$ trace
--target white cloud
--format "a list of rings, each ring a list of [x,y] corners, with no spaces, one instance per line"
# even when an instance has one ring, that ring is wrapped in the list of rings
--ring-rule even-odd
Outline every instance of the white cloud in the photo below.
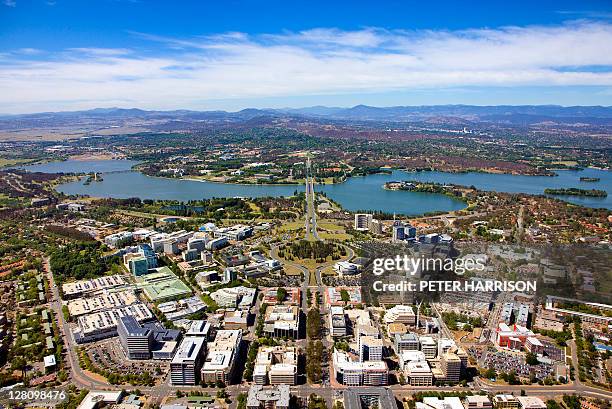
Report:
[[[514,27],[457,31],[390,31],[374,28],[352,31],[323,28],[294,33],[252,36],[240,32],[185,39],[170,38],[140,33],[131,33],[151,42],[145,53],[138,49],[72,48],[48,57],[32,59],[26,55],[6,54],[0,57],[0,111],[21,112],[45,109],[74,109],[107,105],[107,101],[125,101],[121,105],[148,108],[196,108],[206,101],[237,98],[259,98],[367,92],[380,92],[442,87],[539,86],[572,86],[583,85],[612,86],[612,69],[592,69],[599,66],[612,67],[612,24],[582,21],[554,27]]]
[[[14,0],[3,0],[3,4],[8,7],[16,7],[16,1]]]

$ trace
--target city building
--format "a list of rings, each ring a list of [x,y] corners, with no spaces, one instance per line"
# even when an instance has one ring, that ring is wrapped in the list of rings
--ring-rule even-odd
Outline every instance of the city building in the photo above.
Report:
[[[132,242],[133,238],[133,233],[128,231],[123,231],[125,232],[120,232],[109,235],[104,238],[104,243],[110,247],[115,248],[119,248],[124,246]]]
[[[261,385],[251,385],[247,396],[246,405],[246,409],[289,409],[290,397],[290,389],[289,385],[280,385],[270,388],[265,388]]]
[[[211,251],[218,250],[225,247],[230,244],[229,243],[226,237],[219,237],[221,238],[217,238],[209,240],[206,244],[206,249]]]
[[[416,402],[415,409],[464,409],[464,408],[459,397],[446,397],[442,398],[434,397],[424,397],[422,402]]]
[[[546,409],[547,407],[546,403],[541,399],[537,397],[533,396],[519,396],[515,398],[519,401],[520,409]]]
[[[525,342],[524,345],[525,349],[530,352],[537,354],[543,354],[544,350],[544,346],[540,340],[538,338],[534,337],[528,337]]]
[[[383,340],[377,337],[369,336],[359,336],[358,339],[359,352],[359,356],[360,362],[371,361],[381,361],[383,357]]]
[[[341,261],[334,264],[334,270],[341,276],[350,275],[354,275],[358,273],[359,271],[359,266],[356,264],[346,261]]]
[[[268,306],[265,312],[263,332],[267,336],[278,338],[286,337],[296,339],[299,337],[300,310],[298,306],[275,305],[273,306]]]
[[[132,316],[140,323],[152,320],[154,317],[150,310],[142,303],[136,303],[127,306],[84,315],[79,317],[77,321],[77,326],[73,331],[74,340],[78,343],[85,343],[107,338],[117,336],[117,322],[119,318],[128,315]]]
[[[492,409],[493,405],[490,399],[485,395],[470,395],[466,397],[464,403],[464,409]]]
[[[201,337],[185,337],[178,348],[170,364],[170,378],[172,385],[197,385],[200,380],[200,372],[204,358],[206,347],[205,339]]]
[[[406,305],[396,305],[386,311],[383,319],[386,324],[398,323],[402,323],[408,326],[414,326],[416,322],[416,317],[412,306]]]
[[[329,313],[330,327],[330,333],[332,337],[341,337],[347,335],[347,324],[345,315],[343,307],[338,306],[332,306]]]
[[[209,383],[221,382],[225,384],[229,384],[234,372],[237,356],[239,355],[242,338],[242,330],[218,330],[213,342],[209,344],[207,356],[201,370],[202,378],[204,382]]]
[[[385,361],[367,361],[361,362],[352,360],[349,355],[345,352],[334,349],[333,356],[333,366],[335,379],[341,384],[349,386],[382,386],[388,384],[388,369]]]
[[[511,394],[498,394],[493,397],[493,405],[495,409],[520,409],[520,403],[516,397]]]
[[[362,303],[361,291],[360,287],[327,287],[324,294],[325,296],[325,302],[327,306],[338,305],[342,306],[347,305],[357,305]],[[343,294],[345,298],[343,301]]]
[[[276,304],[280,304],[295,305],[299,306],[301,302],[301,289],[298,287],[285,287],[283,288],[285,296],[283,300],[278,300],[279,291],[279,287],[270,287],[261,289],[263,296],[262,303],[265,303],[269,305]]]
[[[124,255],[124,262],[129,272],[135,276],[139,276],[147,274],[148,270],[148,263],[147,258],[139,254],[129,253]]]
[[[362,388],[349,388],[344,390],[343,393],[344,409],[362,409],[366,408],[387,409],[398,409],[397,403],[392,391],[382,387],[366,387]]]
[[[123,316],[118,319],[117,324],[117,330],[121,344],[129,359],[150,359],[153,340],[153,335],[152,331],[140,325],[136,319],[132,316]]]
[[[408,350],[401,352],[398,356],[398,360],[400,369],[404,369],[407,363],[411,362],[426,361],[426,357],[422,351],[414,350]]]
[[[255,299],[256,289],[243,286],[222,288],[210,294],[211,298],[216,302],[219,307],[224,307],[244,309],[249,309],[253,304]]]
[[[529,337],[534,337],[535,335],[532,331],[525,327],[515,324],[511,327],[503,322],[500,322],[496,331],[495,338],[495,342],[498,346],[516,350],[520,349]]]
[[[248,328],[249,314],[248,310],[235,310],[233,311],[226,311],[224,315],[224,329],[230,329],[228,330],[238,329],[247,330]]]
[[[455,383],[459,382],[461,374],[462,368],[462,363],[461,359],[456,353],[447,352],[442,354],[440,358],[440,365],[442,373],[443,373],[444,381],[448,383]]]
[[[125,307],[139,302],[133,290],[120,290],[116,292],[103,292],[97,295],[90,295],[89,297],[85,297],[68,300],[66,304],[70,316],[75,318],[83,315],[90,314],[110,309]]]
[[[437,342],[431,337],[424,336],[419,338],[419,340],[421,351],[425,354],[427,361],[435,358],[437,354]]]
[[[354,221],[354,229],[358,231],[368,231],[372,222],[373,218],[373,214],[355,214]]]
[[[231,227],[221,228],[214,231],[214,238],[224,238],[227,240],[240,241],[252,236],[253,232],[253,227],[239,224]]]
[[[280,384],[293,385],[297,384],[297,351],[296,347],[290,346],[275,346],[273,347],[260,347],[256,359],[253,374],[253,381],[257,384],[263,385],[267,384],[278,385]]]
[[[192,320],[186,332],[186,336],[193,337],[202,337],[208,340],[210,336],[211,332],[211,324],[206,321],[202,320]]]
[[[395,352],[399,355],[405,351],[414,351],[419,350],[420,344],[419,339],[416,334],[410,333],[406,333],[404,334],[396,334],[394,338],[394,346]]]
[[[106,290],[113,289],[124,286],[128,284],[124,277],[120,275],[112,275],[110,276],[104,276],[89,280],[83,280],[65,283],[62,286],[63,299],[71,299],[86,296]]]
[[[135,277],[138,288],[142,289],[145,295],[153,302],[161,302],[191,295],[191,289],[182,281],[166,266],[152,270],[148,274]]]
[[[407,362],[404,366],[404,373],[407,379],[408,383],[412,386],[433,386],[433,374],[428,363],[424,360],[419,360],[417,361],[413,361]]]

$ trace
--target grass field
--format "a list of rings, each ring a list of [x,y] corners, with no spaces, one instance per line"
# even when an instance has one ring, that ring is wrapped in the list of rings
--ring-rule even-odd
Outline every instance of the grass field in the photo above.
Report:
[[[12,166],[27,163],[33,161],[30,159],[14,159],[0,158],[0,168]]]
[[[298,268],[294,266],[287,264],[285,264],[283,268],[286,275],[289,276],[298,276],[301,274],[301,270]]]
[[[285,231],[296,230],[304,227],[304,221],[295,221],[293,222],[283,222],[279,228],[277,229],[280,231]]]

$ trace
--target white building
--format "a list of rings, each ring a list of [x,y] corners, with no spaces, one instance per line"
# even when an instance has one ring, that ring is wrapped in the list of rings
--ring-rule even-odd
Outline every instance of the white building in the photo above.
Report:
[[[200,370],[204,356],[206,345],[205,339],[201,337],[185,337],[178,348],[170,364],[170,378],[172,385],[195,385],[199,383],[200,377]]]
[[[201,370],[202,378],[203,382],[211,383],[222,382],[228,385],[234,372],[237,356],[238,356],[242,339],[242,330],[219,330],[216,335],[215,340],[209,346],[208,354]]]

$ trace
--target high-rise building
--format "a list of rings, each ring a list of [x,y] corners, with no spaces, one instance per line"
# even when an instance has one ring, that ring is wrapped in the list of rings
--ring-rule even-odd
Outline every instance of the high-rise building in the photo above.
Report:
[[[446,382],[453,383],[459,382],[460,378],[462,365],[461,360],[455,353],[448,352],[443,354],[440,359],[440,364],[443,375]]]
[[[358,231],[368,231],[372,222],[373,218],[373,214],[355,214],[354,225],[354,229]]]
[[[435,358],[437,353],[437,342],[431,337],[420,337],[419,339],[421,350],[425,355],[428,360]]]
[[[373,361],[381,361],[383,356],[383,343],[382,339],[377,338],[370,336],[360,336],[358,341],[359,345],[360,358],[360,362]]]
[[[428,363],[424,361],[416,361],[408,362],[405,366],[404,371],[410,385],[413,386],[432,386],[433,382],[433,375]]]
[[[195,385],[199,383],[200,379],[200,372],[204,359],[206,344],[205,338],[201,337],[184,337],[170,364],[170,377],[172,385]]]
[[[208,354],[201,370],[203,380],[208,383],[222,382],[226,384],[229,384],[233,374],[237,358],[239,354],[242,340],[242,330],[238,329],[236,330],[219,330],[216,335],[214,341],[209,346]]]
[[[405,334],[396,334],[394,339],[394,343],[395,351],[398,355],[405,351],[414,351],[419,350],[420,343],[418,338],[415,334],[411,333]]]
[[[120,341],[129,359],[150,359],[153,340],[153,334],[151,330],[140,325],[136,319],[130,315],[122,316],[117,320],[117,330]]]
[[[128,268],[131,274],[135,276],[139,276],[147,274],[148,270],[148,263],[146,257],[138,255],[134,257],[130,257],[128,261]]]

